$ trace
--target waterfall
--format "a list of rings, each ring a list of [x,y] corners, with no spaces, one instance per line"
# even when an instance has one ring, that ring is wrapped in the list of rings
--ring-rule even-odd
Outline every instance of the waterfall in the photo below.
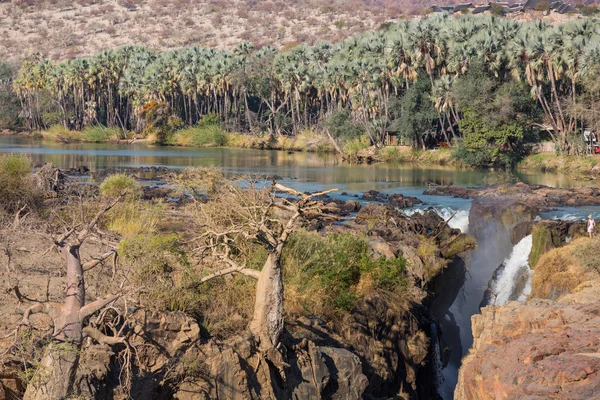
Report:
[[[512,300],[525,300],[526,296],[531,292],[531,270],[529,266],[529,257],[532,247],[533,241],[532,235],[528,235],[521,240],[513,249],[510,255],[504,262],[504,267],[501,271],[493,287],[496,298],[495,305],[502,305]]]
[[[427,209],[417,208],[402,210],[407,216],[411,216],[417,213],[423,214],[426,210],[430,209],[433,211],[446,221],[456,212],[456,215],[449,221],[448,226],[451,228],[460,230],[464,233],[468,233],[469,221],[469,210],[455,210],[449,207],[445,206],[439,207],[430,207]]]
[[[434,381],[435,387],[438,392],[444,382],[444,378],[442,374],[443,366],[441,359],[440,348],[438,336],[437,329],[436,325],[434,321],[430,321],[431,345],[431,353],[433,365]]]

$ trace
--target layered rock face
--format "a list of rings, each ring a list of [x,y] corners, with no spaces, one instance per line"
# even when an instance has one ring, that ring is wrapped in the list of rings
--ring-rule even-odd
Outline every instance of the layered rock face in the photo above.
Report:
[[[487,186],[483,188],[464,188],[452,186],[441,186],[429,189],[423,194],[434,195],[444,195],[462,198],[483,199],[487,201],[496,199],[502,201],[517,200],[527,205],[540,211],[560,206],[577,206],[596,205],[600,204],[600,188],[592,186],[569,189],[554,188],[542,185],[529,185],[522,183],[517,183],[513,185],[501,186]]]
[[[455,395],[456,400],[499,399],[592,399],[600,397],[600,316],[598,312],[600,301],[600,279],[582,285],[572,294],[562,297],[558,302],[536,299],[523,303],[512,302],[502,307],[485,307],[480,315],[472,316],[474,341],[470,354],[464,358]]]

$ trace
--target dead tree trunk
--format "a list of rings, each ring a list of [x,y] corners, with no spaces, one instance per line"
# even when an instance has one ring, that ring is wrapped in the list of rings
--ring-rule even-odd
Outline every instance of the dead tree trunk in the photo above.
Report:
[[[74,232],[73,228],[54,243],[61,248],[66,258],[66,292],[64,302],[59,314],[54,320],[54,327],[52,340],[46,349],[39,367],[27,388],[24,396],[24,400],[66,399],[71,393],[77,372],[81,348],[84,336],[83,321],[89,316],[117,299],[121,294],[112,295],[85,305],[85,291],[84,268],[81,261],[80,248],[89,233],[96,225],[100,217],[117,203],[121,197],[102,209],[91,222],[72,240],[68,242]],[[29,315],[35,312],[44,312],[44,308],[36,305],[25,312],[24,322],[28,322]],[[114,253],[110,252],[102,256],[106,259]],[[91,264],[97,265],[99,260],[93,260]]]
[[[281,259],[283,248],[291,233],[295,231],[300,220],[314,217],[331,218],[335,217],[321,213],[325,206],[313,198],[335,191],[335,189],[313,194],[305,194],[275,183],[261,196],[255,196],[251,193],[262,193],[254,189],[244,190],[234,185],[222,191],[218,192],[207,212],[200,213],[201,225],[204,231],[199,237],[203,239],[204,253],[210,254],[209,263],[213,262],[215,258],[223,261],[227,268],[223,268],[204,277],[199,283],[227,274],[236,273],[257,278],[253,317],[248,327],[250,332],[258,343],[261,351],[266,353],[278,346],[284,325],[284,289]],[[260,272],[244,267],[231,257],[235,242],[234,235],[255,239],[266,248],[269,254]],[[275,208],[285,211],[291,216],[285,222],[275,218],[272,212]],[[293,196],[296,200],[276,197],[275,192]]]
[[[253,318],[249,326],[249,330],[258,341],[260,349],[268,349],[276,346],[279,341],[280,336],[283,329],[283,298],[284,294],[283,283],[283,277],[279,254],[273,252],[268,257],[259,276],[256,289],[256,294]]]

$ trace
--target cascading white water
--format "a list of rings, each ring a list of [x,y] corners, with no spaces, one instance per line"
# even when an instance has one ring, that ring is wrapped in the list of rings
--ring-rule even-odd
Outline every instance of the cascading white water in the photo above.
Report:
[[[466,233],[468,232],[469,222],[469,210],[461,210],[463,209],[457,211],[449,207],[431,207],[432,210],[442,218],[447,221],[456,211],[456,215],[448,222],[448,226],[452,228],[461,230],[461,232]],[[412,216],[416,213],[424,214],[424,210],[420,208],[414,208],[412,209],[407,209],[402,211],[408,216]]]
[[[434,379],[436,389],[439,390],[444,381],[443,373],[442,375],[443,365],[441,359],[440,347],[438,337],[436,324],[432,320],[430,323],[430,327],[432,346],[431,345]]]
[[[524,300],[531,291],[531,270],[529,266],[529,257],[531,252],[533,241],[532,235],[528,235],[515,245],[509,257],[504,262],[504,268],[499,274],[493,288],[496,295],[495,304],[500,305],[505,304],[512,299]],[[518,294],[514,293],[518,285],[517,283],[519,279],[527,279],[524,289]]]

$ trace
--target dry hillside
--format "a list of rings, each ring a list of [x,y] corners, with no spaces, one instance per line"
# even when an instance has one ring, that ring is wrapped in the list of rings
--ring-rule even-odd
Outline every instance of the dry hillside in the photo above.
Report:
[[[390,3],[355,0],[337,0],[327,1],[305,0],[294,1],[280,0],[86,0],[71,1],[61,0],[14,0],[6,2],[0,1],[0,60],[18,60],[37,51],[56,59],[92,54],[100,50],[109,49],[128,44],[143,44],[158,49],[195,45],[223,48],[231,48],[241,41],[249,41],[258,46],[270,44],[285,46],[298,42],[311,44],[320,39],[338,41],[361,31],[377,28],[384,22],[398,18],[402,13],[418,11],[415,7],[402,9]]]
[[[244,41],[251,42],[257,47],[272,45],[279,47],[290,47],[298,43],[313,44],[319,40],[338,42],[359,32],[377,29],[384,23],[422,14],[431,4],[448,5],[457,4],[466,0],[89,0],[0,0],[0,61],[18,61],[38,51],[50,59],[62,59],[90,55],[102,50],[115,48],[124,45],[144,45],[160,50],[194,45],[232,50],[236,44]],[[543,18],[555,23],[555,16],[547,16],[537,12],[515,16],[516,20]],[[595,0],[581,0],[587,3]],[[567,17],[558,15],[560,20]],[[482,0],[474,3],[486,3]]]

